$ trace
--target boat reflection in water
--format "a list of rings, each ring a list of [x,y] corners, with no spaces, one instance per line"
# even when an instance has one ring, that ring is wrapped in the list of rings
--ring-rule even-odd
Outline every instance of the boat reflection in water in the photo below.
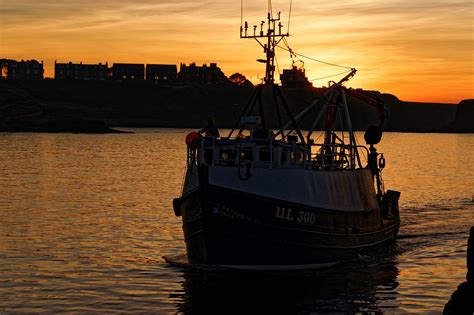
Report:
[[[221,314],[233,313],[288,314],[324,311],[350,312],[363,311],[380,311],[381,302],[384,310],[395,308],[397,295],[395,291],[398,286],[397,277],[398,273],[395,256],[392,249],[384,248],[384,259],[376,261],[373,256],[370,261],[364,260],[321,270],[293,272],[269,272],[233,271],[207,271],[187,269],[183,272],[184,280],[182,284],[183,292],[178,294],[180,301],[177,305],[177,312],[204,314],[223,313]]]

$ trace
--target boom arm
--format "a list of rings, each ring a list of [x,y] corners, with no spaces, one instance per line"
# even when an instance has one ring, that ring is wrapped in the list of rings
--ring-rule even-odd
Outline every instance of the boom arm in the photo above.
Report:
[[[366,103],[375,107],[376,107],[377,112],[380,120],[379,128],[383,125],[385,118],[384,102],[378,95],[374,95],[374,94],[362,91],[351,89],[353,88],[345,88],[345,90],[347,94],[356,98]]]

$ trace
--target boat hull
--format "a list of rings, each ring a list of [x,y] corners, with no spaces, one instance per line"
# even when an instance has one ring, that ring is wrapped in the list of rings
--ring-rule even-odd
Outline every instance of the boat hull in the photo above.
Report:
[[[310,207],[213,185],[206,181],[208,177],[205,169],[200,171],[198,187],[181,198],[178,206],[183,218],[183,227],[189,263],[194,264],[235,265],[298,265],[335,262],[351,259],[363,252],[380,244],[392,241],[396,237],[399,227],[399,218],[385,219],[380,209],[361,211],[340,211]]]

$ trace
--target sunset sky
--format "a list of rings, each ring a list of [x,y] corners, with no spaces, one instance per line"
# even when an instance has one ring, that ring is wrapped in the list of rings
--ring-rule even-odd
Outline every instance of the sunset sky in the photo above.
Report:
[[[45,76],[54,76],[54,62],[112,63],[117,62],[144,63],[204,63],[217,62],[226,75],[240,71],[254,82],[264,75],[263,65],[254,61],[264,56],[261,48],[251,40],[240,39],[241,0],[206,1],[200,0],[0,0],[0,58],[44,60]],[[474,11],[472,0],[400,0],[396,1],[366,0],[313,1],[293,0],[289,44],[295,52],[325,61],[357,68],[358,74],[349,82],[349,86],[378,90],[396,95],[403,100],[447,102],[456,103],[463,99],[474,98],[474,31],[473,27]],[[267,0],[244,1],[244,18],[251,26],[266,18]],[[309,79],[316,79],[341,72],[340,68],[330,67],[305,59],[305,66]],[[282,11],[283,23],[287,25],[290,0],[273,1],[274,12]],[[278,62],[280,71],[290,65],[289,53],[279,49]],[[315,86],[326,85],[329,79],[312,81]]]

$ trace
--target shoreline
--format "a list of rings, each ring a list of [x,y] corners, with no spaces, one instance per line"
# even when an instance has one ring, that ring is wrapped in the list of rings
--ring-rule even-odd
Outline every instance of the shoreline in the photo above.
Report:
[[[99,135],[104,134],[132,134],[141,133],[136,131],[157,129],[162,130],[172,129],[179,130],[197,130],[202,128],[200,127],[189,127],[155,126],[150,126],[146,127],[140,126],[110,126],[110,131],[87,131],[83,132],[79,131],[59,131],[37,130],[0,130],[0,134],[13,133],[26,133],[33,134],[31,133],[46,134],[95,134]],[[383,133],[422,134],[442,134],[465,135],[469,135],[474,134],[474,132],[453,131],[405,131],[387,130],[383,130]],[[232,128],[218,128],[221,130],[229,130]],[[363,133],[365,130],[358,130],[354,131]],[[322,132],[325,130],[317,130],[316,131]]]
[[[219,128],[232,128],[253,93],[254,88],[235,86],[172,86],[141,84],[123,81],[69,81],[65,80],[21,81],[0,80],[0,131],[14,132],[29,131],[58,132],[58,128],[49,125],[62,124],[59,131],[78,132],[88,128],[89,120],[103,125],[84,132],[89,133],[109,131],[104,128],[201,128],[208,115],[213,115]],[[387,118],[383,126],[384,131],[423,133],[474,133],[474,99],[462,101],[458,104],[422,103],[401,101],[396,96],[375,91],[368,91],[376,94],[384,103],[387,110]],[[353,98],[349,98],[349,108],[354,130],[363,131],[370,125],[379,121],[375,108]],[[323,93],[324,88],[283,90],[289,106],[294,114],[299,112]],[[278,118],[273,109],[268,109],[268,127],[273,128],[278,125]],[[301,122],[301,129],[308,129],[311,125],[312,115]],[[73,127],[67,126],[64,121],[73,121]],[[323,129],[322,123],[316,129]]]

